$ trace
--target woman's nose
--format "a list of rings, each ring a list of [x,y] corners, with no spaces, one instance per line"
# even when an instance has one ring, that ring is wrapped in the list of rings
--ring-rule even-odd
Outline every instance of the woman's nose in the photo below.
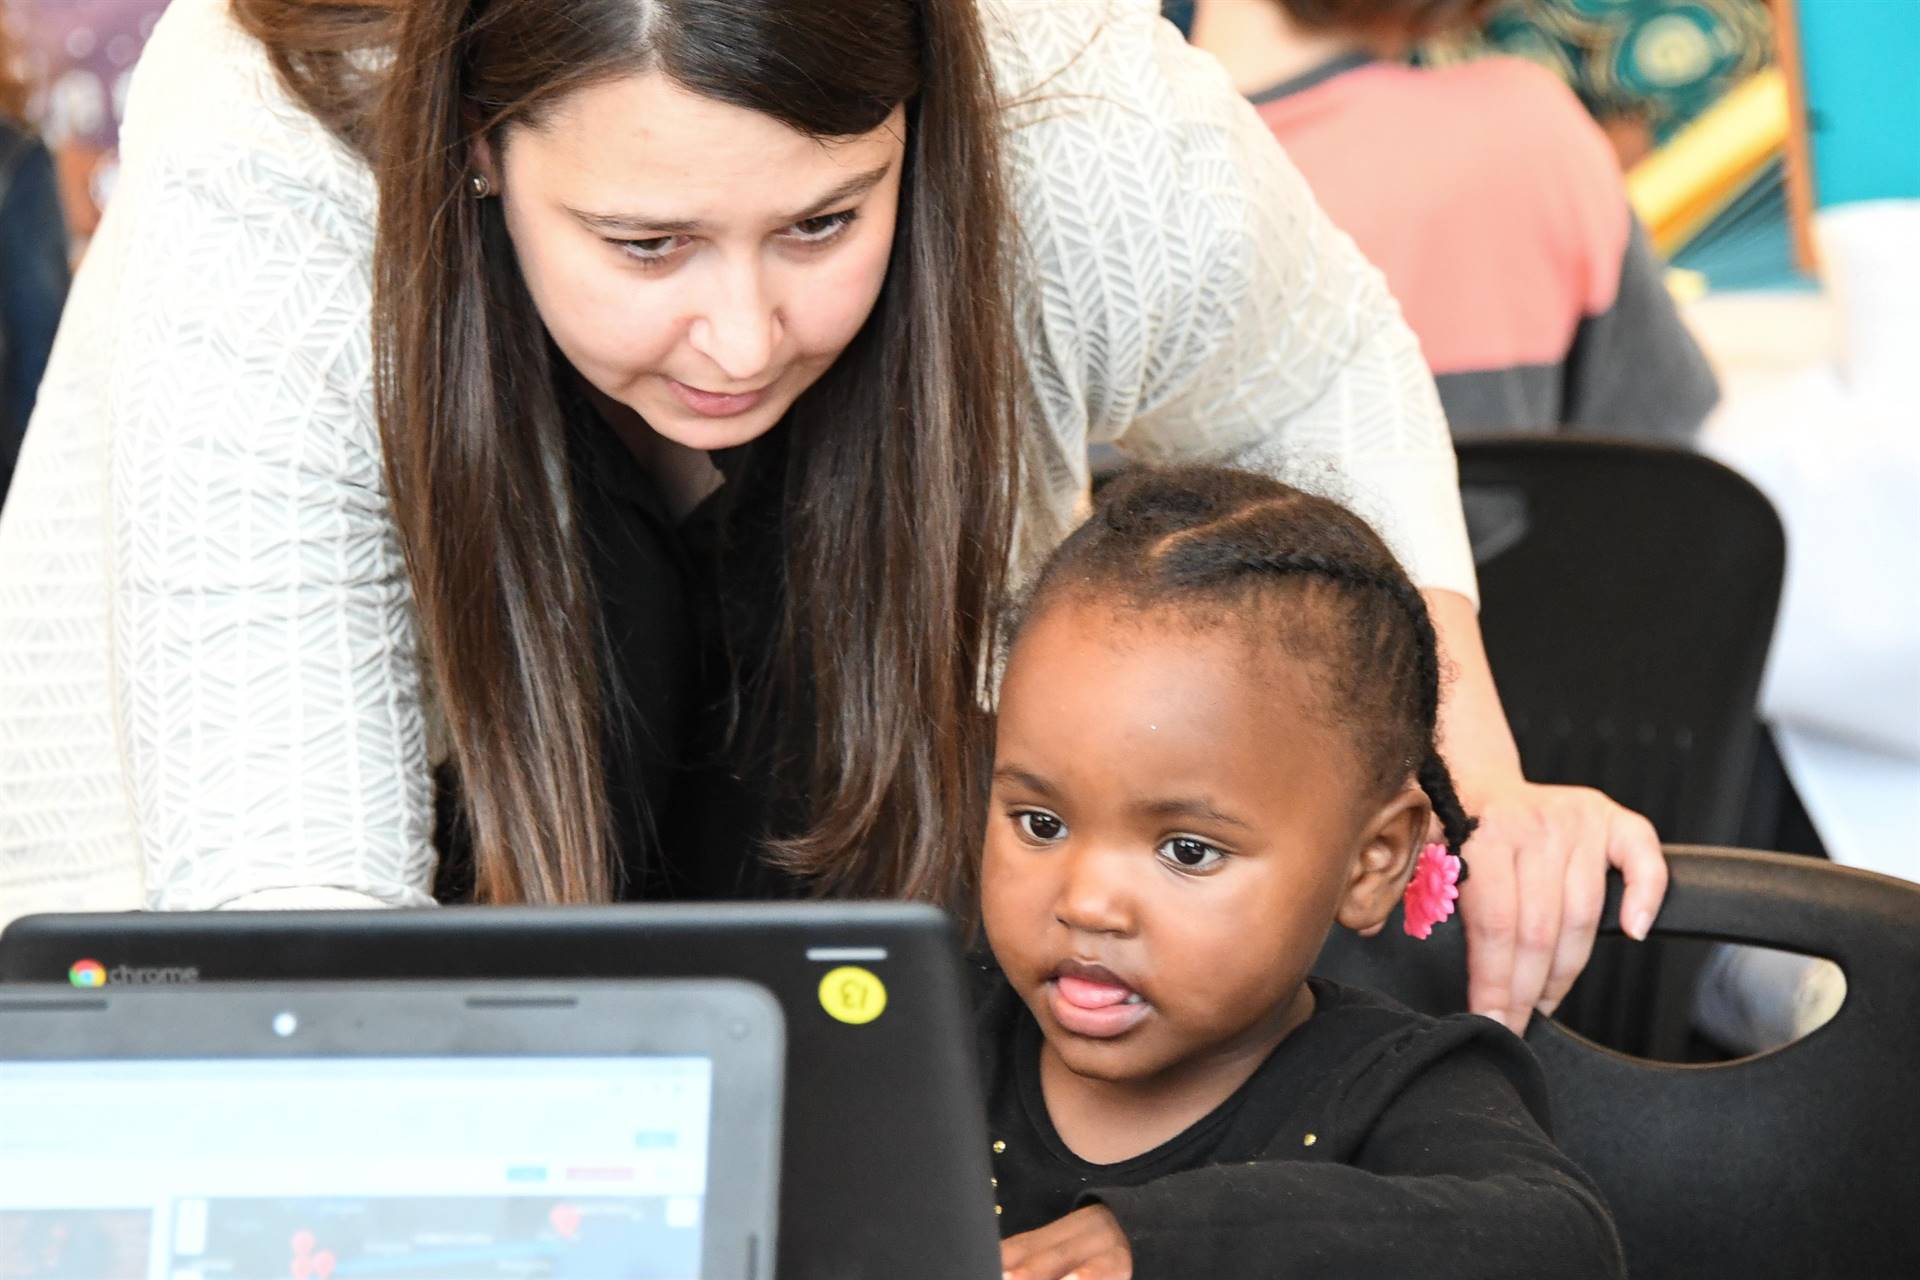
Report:
[[[780,337],[781,322],[778,309],[769,297],[767,285],[757,270],[744,268],[727,270],[689,328],[690,345],[715,364],[730,386],[701,388],[719,392],[754,390],[770,365]]]

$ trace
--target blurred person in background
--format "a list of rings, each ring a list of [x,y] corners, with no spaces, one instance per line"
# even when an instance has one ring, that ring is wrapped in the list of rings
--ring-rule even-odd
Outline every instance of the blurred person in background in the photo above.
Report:
[[[1497,53],[1520,57],[1544,67],[1568,84],[1604,130],[1626,168],[1666,141],[1742,80],[1772,63],[1774,19],[1766,0],[1503,0],[1492,0],[1482,22],[1436,32],[1412,50],[1412,60],[1422,65],[1445,66]],[[1163,13],[1185,34],[1192,34],[1196,0],[1163,0]],[[1251,5],[1263,0],[1233,0]]]
[[[67,247],[52,158],[27,121],[28,92],[6,24],[0,20],[0,503],[4,503],[22,438],[48,357],[68,286]]]
[[[1740,82],[1772,62],[1773,20],[1766,0],[1507,0],[1492,10],[1482,24],[1443,32],[1419,47],[1417,60],[1435,67],[1496,53],[1521,57],[1545,67],[1564,80],[1598,121],[1627,168],[1659,146]]]
[[[1432,367],[1455,438],[1495,432],[1574,429],[1671,441],[1690,441],[1719,396],[1715,378],[1664,286],[1664,270],[1627,202],[1623,176],[1606,137],[1566,84],[1527,60],[1495,56],[1444,68],[1413,68],[1402,61],[1416,43],[1475,29],[1492,0],[1197,0],[1191,40],[1219,58],[1277,136],[1332,218],[1385,274]]]
[[[32,82],[39,88],[36,118],[42,137],[53,157],[75,262],[94,233],[119,172],[119,133],[134,67],[168,0],[0,0],[0,10],[11,10],[17,36],[17,50]]]

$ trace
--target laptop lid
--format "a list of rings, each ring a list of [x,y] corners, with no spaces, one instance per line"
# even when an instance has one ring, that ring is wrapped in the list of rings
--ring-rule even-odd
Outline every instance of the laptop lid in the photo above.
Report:
[[[358,1278],[629,1277],[671,1280],[768,1276],[775,1224],[783,1033],[781,1010],[765,991],[737,981],[302,984],[0,992],[0,1276],[167,1280],[231,1277]]]
[[[934,907],[896,903],[762,902],[547,908],[469,907],[361,912],[126,913],[24,917],[0,933],[0,981],[127,985],[236,979],[521,978],[728,976],[758,983],[773,993],[786,1013],[788,1102],[782,1150],[778,1268],[783,1280],[996,1280],[1000,1273],[988,1144],[970,1002],[951,921]]]

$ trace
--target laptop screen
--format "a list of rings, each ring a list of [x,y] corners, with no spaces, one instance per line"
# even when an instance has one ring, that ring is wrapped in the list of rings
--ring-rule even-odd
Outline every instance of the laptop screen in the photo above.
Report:
[[[0,1277],[17,1280],[72,1276],[196,1280],[246,1275],[318,1280],[355,1277],[449,1278],[608,1276],[693,1280],[700,1275],[713,1087],[710,1058],[660,1057],[263,1058],[0,1062]]]

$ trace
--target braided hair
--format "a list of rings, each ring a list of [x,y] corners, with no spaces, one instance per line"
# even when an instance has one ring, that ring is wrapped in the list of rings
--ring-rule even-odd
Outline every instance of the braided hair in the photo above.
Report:
[[[1440,675],[1436,635],[1424,600],[1380,537],[1360,518],[1336,503],[1253,473],[1202,465],[1130,470],[1106,487],[1094,516],[1059,547],[1043,569],[1014,625],[1060,597],[1085,594],[1103,603],[1145,613],[1174,605],[1199,625],[1228,618],[1256,625],[1292,657],[1316,663],[1323,676],[1323,712],[1349,735],[1375,788],[1397,787],[1414,776],[1434,807],[1448,850],[1457,855],[1477,824],[1465,813],[1437,744]]]

